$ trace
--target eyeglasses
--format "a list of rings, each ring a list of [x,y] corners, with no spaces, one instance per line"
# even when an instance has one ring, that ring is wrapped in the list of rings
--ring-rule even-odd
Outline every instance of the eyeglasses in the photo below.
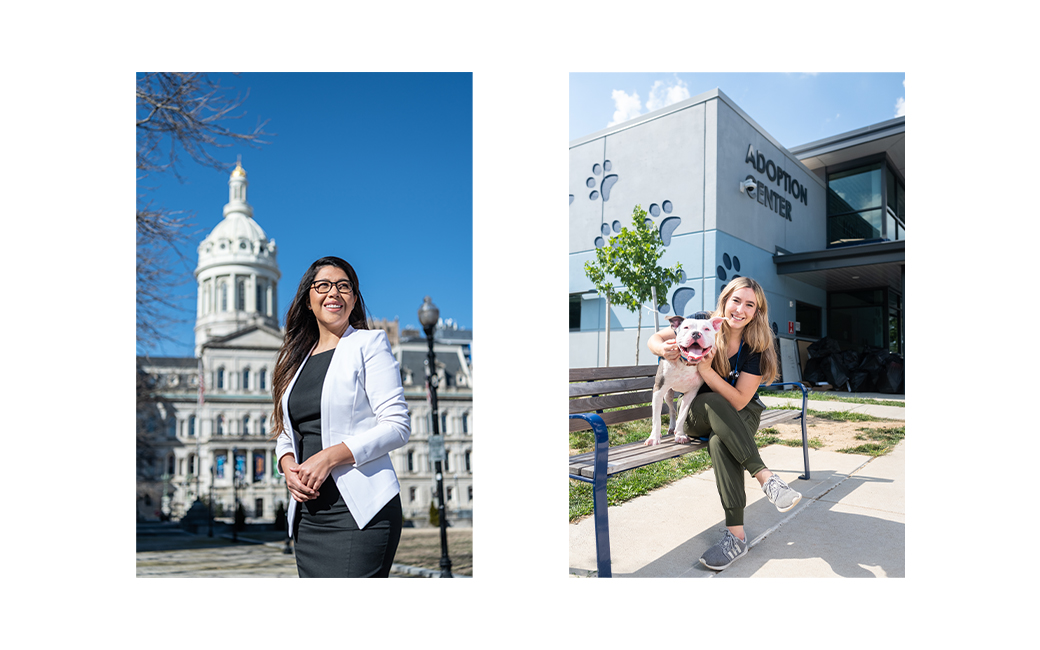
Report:
[[[331,290],[334,283],[339,293],[344,295],[352,293],[352,286],[350,282],[346,281],[342,281],[335,283],[327,281],[318,281],[311,284],[313,289],[320,294],[328,294]]]

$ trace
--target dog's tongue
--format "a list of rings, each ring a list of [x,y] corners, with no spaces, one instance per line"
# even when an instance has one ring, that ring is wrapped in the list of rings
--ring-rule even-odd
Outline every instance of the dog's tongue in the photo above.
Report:
[[[680,354],[686,363],[695,363],[700,361],[706,354],[708,350],[699,346],[699,345],[695,343],[687,348],[680,347]]]

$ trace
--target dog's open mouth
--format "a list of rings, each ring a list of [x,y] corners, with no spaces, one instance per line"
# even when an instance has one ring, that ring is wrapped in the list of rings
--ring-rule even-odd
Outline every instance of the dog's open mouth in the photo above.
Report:
[[[698,342],[694,341],[688,346],[678,345],[681,359],[688,364],[697,364],[711,349],[711,347],[702,347]]]

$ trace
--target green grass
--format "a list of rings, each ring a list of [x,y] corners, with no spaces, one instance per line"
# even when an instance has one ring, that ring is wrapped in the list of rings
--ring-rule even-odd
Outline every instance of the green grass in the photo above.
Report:
[[[890,419],[878,417],[854,411],[820,411],[807,408],[807,415],[826,420],[846,422],[850,421],[854,422],[865,421],[863,422],[876,421],[891,421]],[[770,410],[801,410],[800,406],[786,405],[770,406]]]
[[[824,392],[809,392],[808,399],[814,401],[830,401],[890,406],[905,407],[905,403],[897,400],[883,400],[868,398],[847,397],[840,394],[826,391]],[[773,397],[802,399],[802,395],[801,391],[772,391],[762,390],[760,395]]]
[[[855,436],[858,440],[871,441],[855,447],[839,449],[838,451],[843,453],[879,456],[886,454],[899,442],[905,438],[905,426],[889,428],[866,428],[856,429],[864,433]]]

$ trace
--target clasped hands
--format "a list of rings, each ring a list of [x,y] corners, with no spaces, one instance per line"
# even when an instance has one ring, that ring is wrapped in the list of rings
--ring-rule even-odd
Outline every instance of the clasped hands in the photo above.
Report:
[[[333,466],[328,462],[326,453],[319,452],[301,464],[296,463],[288,454],[283,462],[283,473],[286,479],[286,484],[290,493],[296,501],[303,502],[315,499],[319,496],[318,489],[328,476]]]

